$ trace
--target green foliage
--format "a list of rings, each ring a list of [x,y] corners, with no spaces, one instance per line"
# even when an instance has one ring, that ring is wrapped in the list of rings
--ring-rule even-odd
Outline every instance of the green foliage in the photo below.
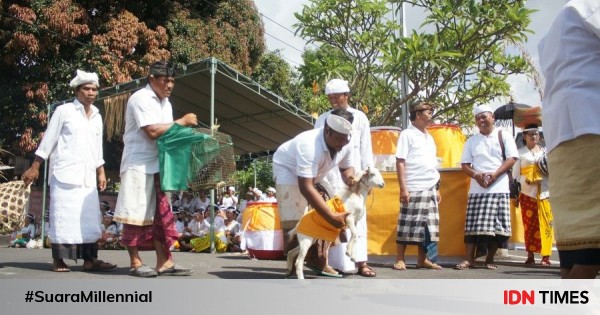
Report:
[[[269,158],[257,158],[245,164],[247,166],[237,169],[235,177],[238,184],[241,189],[240,194],[245,193],[249,187],[257,187],[263,191],[264,191],[269,187],[275,187],[272,170],[272,160]],[[255,174],[256,176],[256,186],[255,183]]]
[[[417,0],[411,1],[387,0],[311,0],[296,17],[300,22],[295,26],[298,33],[309,41],[321,44],[321,59],[311,59],[311,54],[306,54],[305,68],[301,68],[305,84],[314,80],[320,83],[333,73],[342,76],[351,82],[352,97],[356,105],[366,105],[369,109],[368,116],[374,125],[392,125],[400,113],[402,104],[411,102],[418,98],[440,104],[433,118],[444,123],[454,123],[464,126],[473,124],[471,110],[475,104],[485,104],[497,98],[510,96],[510,87],[506,80],[510,74],[531,73],[530,63],[520,55],[510,55],[506,53],[506,46],[525,43],[532,10],[526,9],[524,0]],[[414,31],[407,37],[400,36],[399,25],[391,18],[392,10],[390,4],[404,2],[425,9],[426,17],[422,28]],[[407,76],[408,94],[398,98],[397,82],[401,81],[403,75]]]
[[[322,86],[332,77],[342,77],[350,82],[352,95],[352,102],[358,106],[366,105],[370,107],[374,97],[368,97],[370,89],[382,83],[387,86],[391,85],[381,80],[376,71],[378,61],[379,51],[393,33],[399,31],[399,25],[385,17],[390,13],[385,0],[355,0],[351,1],[335,0],[311,0],[309,5],[304,6],[302,12],[294,14],[299,22],[295,25],[297,32],[309,42],[323,44],[316,52],[306,52],[305,57],[305,66],[299,70],[306,76],[305,83],[311,84],[314,80]]]
[[[277,51],[265,53],[260,60],[252,75],[252,79],[271,91],[287,100],[290,100],[294,98],[294,73],[290,66],[281,56],[280,51],[276,50]]]
[[[352,76],[355,68],[351,60],[339,50],[330,45],[324,44],[317,48],[319,49],[306,50],[302,55],[304,62],[298,69],[302,76],[304,86],[308,87],[312,87],[313,82],[326,82],[334,78],[348,78]],[[324,87],[324,83],[320,85]]]

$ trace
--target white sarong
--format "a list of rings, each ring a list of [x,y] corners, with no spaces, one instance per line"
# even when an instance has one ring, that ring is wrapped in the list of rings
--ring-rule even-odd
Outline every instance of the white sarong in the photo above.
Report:
[[[121,174],[121,184],[115,209],[114,220],[122,223],[139,226],[143,226],[152,225],[154,220],[154,216],[156,212],[156,191],[154,187],[154,174],[146,174],[137,170],[129,169]]]
[[[93,243],[100,239],[102,233],[100,225],[102,217],[99,207],[99,199],[98,192],[96,187],[86,187],[61,183],[53,176],[50,181],[49,229],[48,234],[54,244],[76,244]]]

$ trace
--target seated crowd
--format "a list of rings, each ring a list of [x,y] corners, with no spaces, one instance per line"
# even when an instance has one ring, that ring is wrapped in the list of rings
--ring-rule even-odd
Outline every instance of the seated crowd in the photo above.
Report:
[[[196,194],[190,191],[175,192],[171,194],[171,204],[173,213],[177,219],[176,228],[179,234],[179,238],[172,250],[195,252],[210,252],[210,239],[211,225],[214,229],[216,252],[242,252],[240,247],[242,214],[249,202],[255,201],[276,202],[275,189],[271,187],[267,188],[265,195],[259,188],[249,187],[243,200],[239,202],[234,186],[229,186],[217,203],[212,208],[214,212],[214,224],[211,224],[211,212],[210,199],[205,191],[201,190]],[[101,201],[100,206],[102,217],[100,224],[102,231],[102,236],[98,241],[99,249],[121,250],[126,248],[120,242],[123,225],[113,220],[114,214],[108,201]],[[23,229],[14,232],[10,247],[26,247],[27,243],[40,235],[40,229],[35,226],[34,216],[30,214],[25,217],[25,223]]]
[[[180,236],[177,242],[170,250],[175,250],[193,252],[210,252],[210,238],[211,226],[214,230],[215,240],[215,248],[217,252],[242,252],[240,247],[242,214],[248,203],[254,201],[276,202],[275,196],[276,190],[270,186],[267,190],[267,194],[263,194],[258,188],[248,187],[244,200],[240,202],[233,186],[227,188],[217,203],[212,208],[214,215],[214,221],[211,225],[211,212],[210,199],[205,191],[199,191],[197,197],[191,192],[187,191],[171,194],[172,209],[177,219],[176,228]]]

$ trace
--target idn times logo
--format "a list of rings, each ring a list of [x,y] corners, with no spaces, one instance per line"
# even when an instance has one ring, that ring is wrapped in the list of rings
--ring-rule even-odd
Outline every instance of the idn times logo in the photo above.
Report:
[[[589,302],[588,291],[576,291],[538,290],[539,291],[531,290],[503,290],[503,301],[504,305],[524,305],[528,304],[532,305],[537,304],[586,304]]]

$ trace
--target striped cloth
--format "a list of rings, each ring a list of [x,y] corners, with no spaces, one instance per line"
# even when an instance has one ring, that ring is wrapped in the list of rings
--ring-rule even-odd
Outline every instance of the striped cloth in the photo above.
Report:
[[[548,167],[546,151],[544,154],[536,163],[540,173],[545,176],[548,176],[549,174]]]
[[[511,222],[510,218],[509,193],[493,193],[491,194],[469,194],[467,205],[465,225],[465,236],[480,235],[485,235],[494,236],[498,235],[505,236],[511,236]]]
[[[430,241],[439,241],[439,213],[437,204],[435,198],[437,199],[435,187],[429,190],[413,192],[411,190],[408,205],[401,204],[398,220],[396,243],[424,243],[428,229]]]

